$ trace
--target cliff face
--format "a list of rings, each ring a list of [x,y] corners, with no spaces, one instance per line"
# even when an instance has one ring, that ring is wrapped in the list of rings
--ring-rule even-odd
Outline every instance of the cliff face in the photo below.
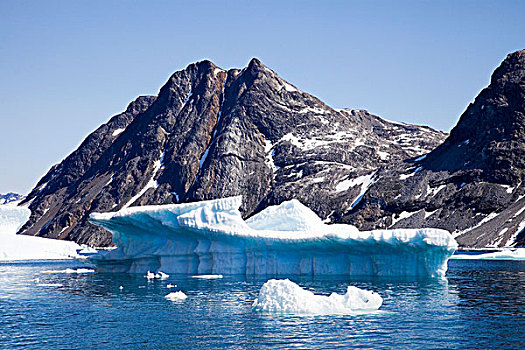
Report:
[[[525,210],[525,189],[523,184],[525,164],[525,50],[510,54],[494,72],[489,86],[483,90],[465,111],[445,142],[425,157],[401,163],[379,172],[376,180],[355,210],[343,213],[338,220],[355,223],[362,228],[393,227],[434,227],[447,229],[455,234],[460,245],[472,247],[493,247],[525,245]]]
[[[208,61],[199,62],[173,74],[156,97],[139,97],[125,111],[97,129],[64,161],[56,165],[41,179],[22,204],[29,205],[32,213],[29,221],[20,231],[24,234],[71,240],[96,246],[112,244],[109,233],[88,223],[87,218],[90,212],[114,211],[132,205],[178,203],[243,194],[242,214],[246,217],[270,205],[294,198],[298,199],[328,221],[348,219],[359,198],[378,178],[378,170],[387,168],[430,151],[443,141],[447,134],[429,128],[390,122],[362,110],[334,110],[313,96],[303,92],[285,81],[254,58],[245,69],[224,71]]]

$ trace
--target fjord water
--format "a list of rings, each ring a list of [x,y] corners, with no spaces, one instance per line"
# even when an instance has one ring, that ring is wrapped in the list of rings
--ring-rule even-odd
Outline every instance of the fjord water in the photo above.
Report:
[[[45,273],[41,271],[82,267],[81,263],[70,260],[57,262],[0,263],[0,349],[199,349],[212,348],[255,349],[416,348],[522,348],[525,341],[525,261],[506,261],[450,260],[446,279],[403,280],[371,278],[316,278],[297,276],[290,278],[305,288],[326,295],[332,292],[343,294],[348,284],[378,292],[385,300],[379,312],[340,316],[304,316],[263,314],[252,311],[252,303],[265,280],[232,276],[212,280],[196,279],[190,276],[174,275],[165,280],[148,280],[141,275],[88,273],[83,274]],[[163,296],[180,289],[189,297],[183,301],[170,301]],[[177,284],[176,288],[167,288],[167,284]]]

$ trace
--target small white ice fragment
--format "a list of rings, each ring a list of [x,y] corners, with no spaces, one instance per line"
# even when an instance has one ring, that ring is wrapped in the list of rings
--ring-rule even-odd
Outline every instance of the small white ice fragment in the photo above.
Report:
[[[60,270],[49,270],[41,271],[41,273],[54,274],[62,273],[69,274],[78,274],[91,273],[95,273],[95,271],[94,269],[84,268],[73,269],[67,268],[68,269]]]
[[[182,292],[183,291],[176,291],[178,292],[173,292],[166,295],[165,298],[172,301],[179,301],[187,299],[187,295]]]
[[[125,288],[123,286],[119,286],[119,290],[123,290]]]
[[[161,271],[159,271],[156,275],[155,273],[155,278],[163,280],[167,279],[169,276],[169,275]]]
[[[170,289],[173,288],[175,288],[177,286],[173,284],[168,284],[166,287]]]
[[[207,279],[219,279],[223,278],[223,275],[219,274],[213,275],[215,274],[210,274],[208,275],[196,275],[192,276],[192,278]]]
[[[161,271],[159,271],[156,273],[149,271],[147,271],[147,274],[143,277],[145,277],[149,280],[156,279],[164,280],[168,278],[169,276],[169,275]]]

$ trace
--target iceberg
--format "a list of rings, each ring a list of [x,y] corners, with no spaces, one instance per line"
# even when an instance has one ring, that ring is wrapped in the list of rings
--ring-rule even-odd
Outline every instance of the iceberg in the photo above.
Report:
[[[31,260],[54,259],[64,259],[78,257],[77,250],[83,249],[79,245],[73,242],[63,241],[32,236],[18,235],[16,233],[23,224],[29,219],[30,211],[28,208],[7,204],[5,205],[0,205],[0,261],[13,260]]]
[[[277,206],[269,207],[245,221],[239,212],[242,196],[193,203],[132,207],[109,213],[92,213],[89,221],[110,231],[117,248],[111,251],[102,251],[88,258],[103,272],[143,273],[161,269],[166,272],[199,275],[237,274],[248,275],[340,275],[411,276],[443,276],[447,268],[447,261],[457,247],[457,243],[448,231],[437,229],[410,229],[359,231],[353,225],[339,224],[327,225],[311,210],[296,200],[287,201]]]
[[[288,279],[280,280],[272,279],[264,283],[257,298],[252,305],[253,309],[257,311],[288,314],[322,315],[345,314],[353,314],[357,312],[370,311],[378,310],[382,304],[383,300],[381,296],[374,292],[363,290],[353,286],[347,286],[347,292],[343,295],[333,293],[328,296],[317,295],[310,291],[304,289]]]

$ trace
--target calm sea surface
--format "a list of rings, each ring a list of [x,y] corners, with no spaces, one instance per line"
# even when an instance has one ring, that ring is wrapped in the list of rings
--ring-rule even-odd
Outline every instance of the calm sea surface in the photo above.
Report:
[[[40,271],[81,267],[82,263],[73,261],[17,263],[0,263],[0,349],[196,349],[219,348],[248,349],[335,349],[362,348],[385,349],[461,348],[468,349],[525,349],[525,261],[479,261],[453,260],[449,263],[448,279],[443,280],[412,280],[332,278],[324,279],[297,277],[291,279],[318,294],[344,293],[348,284],[378,292],[385,300],[380,312],[348,316],[295,316],[262,314],[252,311],[251,305],[265,279],[242,278],[229,276],[215,280],[200,280],[185,276],[172,275],[166,280],[147,281],[143,276],[106,274],[53,274]],[[185,301],[175,302],[164,299],[165,294],[181,289],[189,296]],[[173,289],[166,288],[169,283],[178,285]]]

